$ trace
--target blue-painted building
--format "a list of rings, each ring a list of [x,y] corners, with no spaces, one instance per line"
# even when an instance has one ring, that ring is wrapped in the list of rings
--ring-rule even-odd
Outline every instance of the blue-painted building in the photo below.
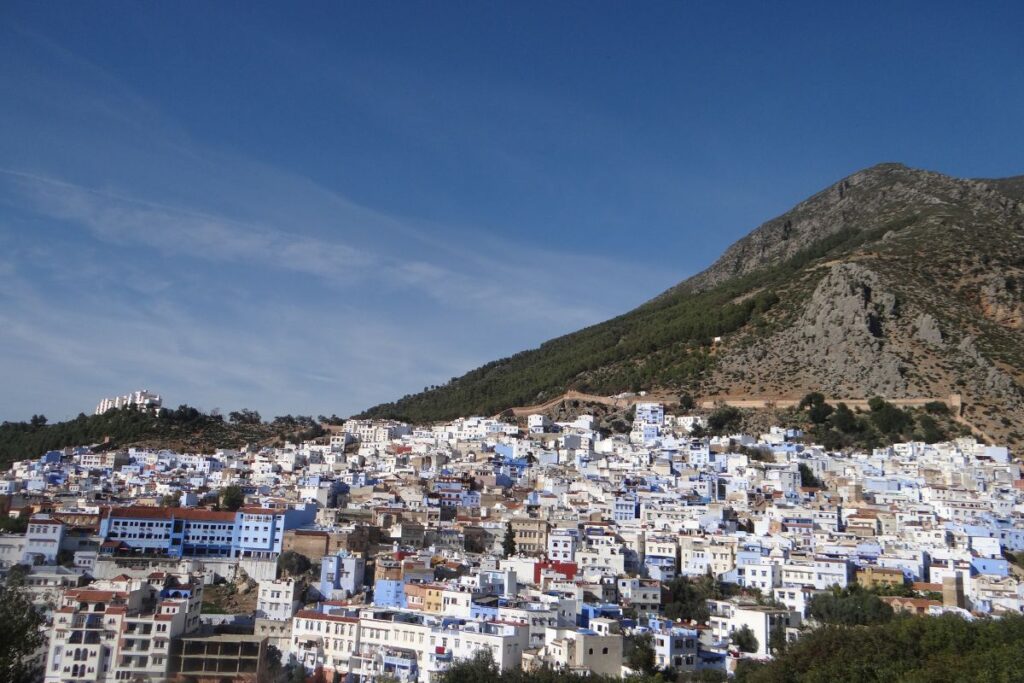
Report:
[[[275,557],[281,550],[285,531],[312,523],[317,508],[310,504],[299,508],[279,509],[243,508],[236,512],[183,508],[134,506],[111,509],[100,523],[100,537],[113,543],[105,543],[106,552],[125,551],[174,557]]]
[[[341,549],[336,555],[326,556],[322,559],[320,581],[318,589],[323,599],[343,599],[361,590],[365,579],[365,560],[361,557]]]
[[[588,603],[584,603],[581,608],[580,612],[577,616],[577,625],[581,628],[588,628],[592,619],[601,618],[607,618],[617,620],[621,620],[622,616],[622,609],[619,605],[608,603],[602,604]]]

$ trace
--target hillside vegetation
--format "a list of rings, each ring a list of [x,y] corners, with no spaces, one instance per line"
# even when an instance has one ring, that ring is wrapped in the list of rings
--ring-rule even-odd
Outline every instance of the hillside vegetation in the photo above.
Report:
[[[982,619],[969,621],[953,614],[939,617],[899,617],[884,623],[862,626],[824,626],[805,633],[797,642],[782,649],[770,663],[740,660],[733,682],[738,683],[948,683],[1008,683],[1024,680],[1024,661],[1020,656],[1024,643],[1024,616],[1011,615],[998,620]],[[579,680],[579,675],[570,671],[551,669],[530,672],[498,670],[485,650],[474,659],[456,663],[442,675],[441,683],[572,683]],[[585,679],[597,683],[625,680],[629,683],[710,683],[727,681],[724,673],[715,671],[687,672],[669,670],[649,671],[621,679],[591,674]]]
[[[997,620],[981,619],[971,622],[953,614],[939,617],[902,617],[881,625],[855,627],[827,626],[811,631],[770,664],[745,666],[737,670],[736,683],[831,683],[873,681],[886,681],[910,683],[943,683],[948,681],[985,683],[1019,681],[1024,680],[1024,661],[1020,656],[1024,643],[1024,617],[1014,615]]]
[[[495,414],[510,407],[540,403],[571,389],[602,395],[641,390],[691,393],[704,399],[722,396],[797,398],[815,390],[831,398],[928,398],[962,394],[965,418],[982,436],[1024,446],[1024,209],[1021,178],[981,181],[965,180],[885,163],[847,177],[763,225],[729,248],[717,263],[631,312],[475,369],[443,385],[368,409],[360,416],[432,421],[470,414]]]
[[[185,405],[173,410],[162,409],[156,415],[128,408],[111,410],[101,415],[88,416],[83,413],[71,420],[50,424],[41,415],[28,422],[5,422],[0,425],[0,464],[5,466],[15,460],[35,458],[50,450],[76,446],[102,444],[104,448],[134,446],[177,449],[187,452],[211,452],[216,448],[239,447],[248,444],[260,444],[285,438],[310,438],[321,435],[322,429],[311,418],[285,416],[268,423],[261,422],[255,413],[243,411],[242,421],[225,421],[220,415],[209,415]],[[256,420],[245,418],[250,415],[256,415]]]
[[[673,290],[624,315],[544,343],[539,348],[486,364],[444,385],[367,410],[359,417],[389,417],[414,421],[446,419],[469,414],[494,414],[512,406],[541,402],[571,389],[600,395],[666,386],[685,387],[697,383],[713,363],[713,340],[747,326],[764,327],[764,314],[780,301],[774,290],[812,263],[881,235],[846,229],[821,240],[781,262],[703,291]]]

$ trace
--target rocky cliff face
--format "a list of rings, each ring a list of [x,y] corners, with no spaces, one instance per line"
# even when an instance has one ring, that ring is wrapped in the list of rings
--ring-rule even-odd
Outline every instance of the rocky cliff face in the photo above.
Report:
[[[964,180],[898,167],[883,166],[857,174],[859,189],[871,188],[869,197],[826,200],[845,180],[797,208],[801,226],[827,230],[821,222],[856,215],[858,224],[883,231],[882,237],[804,269],[780,294],[784,302],[767,334],[744,331],[727,341],[704,386],[708,394],[798,396],[811,389],[836,397],[864,397],[876,394],[890,398],[942,397],[955,392],[964,396],[964,417],[986,435],[1024,445],[1024,279],[1024,205],[1000,188],[1017,184]],[[778,221],[730,249],[721,262],[699,276],[701,283],[734,269],[730,254],[750,254],[754,244],[763,244],[766,255],[781,247],[767,246]],[[822,212],[813,218],[804,215],[810,206]],[[877,183],[887,177],[891,186]],[[847,212],[837,211],[846,202]]]
[[[814,389],[831,396],[854,397],[877,395],[902,398],[913,392],[899,353],[901,339],[898,334],[900,322],[896,296],[882,285],[876,273],[856,263],[840,263],[829,266],[797,319],[774,335],[759,340],[750,347],[720,354],[719,374],[741,381],[733,393],[778,395]]]

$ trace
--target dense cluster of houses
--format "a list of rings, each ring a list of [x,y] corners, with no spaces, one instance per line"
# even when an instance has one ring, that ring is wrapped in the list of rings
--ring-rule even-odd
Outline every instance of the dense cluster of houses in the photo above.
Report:
[[[16,463],[0,480],[0,513],[27,521],[25,532],[0,534],[0,568],[23,583],[46,618],[46,647],[39,655],[47,681],[255,680],[274,661],[345,680],[433,681],[456,662],[486,650],[501,670],[550,666],[616,676],[628,671],[627,639],[648,633],[658,668],[729,671],[739,657],[770,657],[775,639],[796,640],[807,625],[813,595],[853,584],[903,586],[915,591],[886,598],[895,609],[921,614],[996,615],[1024,610],[1024,586],[1011,559],[1024,550],[1024,486],[1019,465],[1004,447],[982,445],[966,438],[945,444],[901,443],[869,452],[833,453],[806,443],[797,430],[774,428],[765,434],[694,438],[701,417],[668,415],[658,403],[640,403],[629,434],[602,433],[590,415],[562,423],[534,414],[523,425],[476,416],[433,426],[350,420],[317,442],[199,454],[141,450],[66,449]],[[709,577],[742,588],[737,598],[708,600],[704,621],[672,620],[665,615],[666,587],[679,577]],[[220,583],[256,592],[255,609],[237,615],[204,606],[204,596]],[[238,486],[245,500],[227,510],[221,493]],[[740,631],[754,636],[742,649],[735,641]],[[310,562],[294,570],[296,555]]]

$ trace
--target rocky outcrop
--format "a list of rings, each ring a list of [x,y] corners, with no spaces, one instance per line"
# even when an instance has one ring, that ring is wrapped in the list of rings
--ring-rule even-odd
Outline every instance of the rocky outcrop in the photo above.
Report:
[[[911,393],[900,357],[890,349],[889,335],[899,321],[898,299],[882,282],[875,272],[858,263],[839,263],[831,266],[818,283],[804,309],[794,324],[738,354],[724,354],[721,363],[722,370],[758,384],[781,388],[786,385],[808,387],[831,395],[903,397]]]
[[[937,321],[933,316],[927,313],[921,313],[914,322],[915,334],[916,339],[920,341],[935,347],[942,347],[944,343],[944,337]]]
[[[899,359],[885,352],[885,329],[897,313],[897,296],[882,288],[875,273],[856,263],[835,264],[820,282],[801,318],[796,332],[801,336],[801,355],[815,364],[828,365],[829,373],[843,378],[845,382],[853,381],[884,395],[903,395],[907,390],[907,384],[901,373]]]
[[[1016,277],[999,275],[992,275],[982,285],[979,292],[979,305],[982,312],[987,318],[1000,325],[1014,329],[1024,329],[1024,281],[1018,282]]]

